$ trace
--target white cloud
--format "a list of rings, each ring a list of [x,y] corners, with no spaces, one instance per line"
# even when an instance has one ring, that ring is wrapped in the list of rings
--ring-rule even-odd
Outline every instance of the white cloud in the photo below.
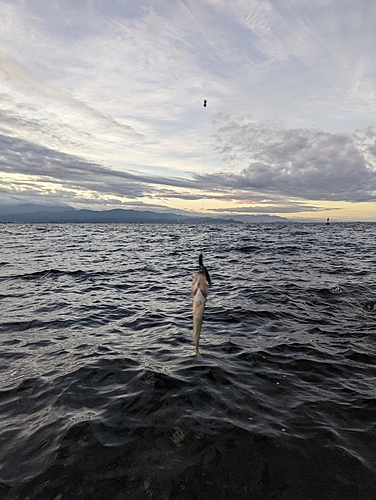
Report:
[[[47,163],[53,157],[59,160],[51,171],[55,182],[75,183],[77,191],[87,184],[93,192],[149,197],[152,204],[159,195],[171,200],[199,198],[204,190],[206,198],[265,204],[264,208],[274,204],[292,203],[288,199],[361,201],[374,199],[375,144],[370,132],[375,124],[376,39],[374,32],[376,9],[372,2],[285,0],[207,0],[151,1],[90,0],[86,2],[33,0],[26,2],[5,1],[0,3],[0,133],[14,141],[6,156],[13,174],[44,176]],[[208,107],[203,111],[202,100],[208,98]],[[202,169],[204,142],[206,162]]]

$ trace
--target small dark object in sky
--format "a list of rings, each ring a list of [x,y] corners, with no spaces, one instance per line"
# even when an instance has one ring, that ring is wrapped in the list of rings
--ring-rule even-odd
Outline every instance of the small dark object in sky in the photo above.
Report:
[[[203,106],[206,107],[207,103],[207,100],[204,100]]]

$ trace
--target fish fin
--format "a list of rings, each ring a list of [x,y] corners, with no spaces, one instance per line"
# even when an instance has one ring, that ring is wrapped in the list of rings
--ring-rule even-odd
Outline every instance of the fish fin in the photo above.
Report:
[[[203,257],[202,253],[200,253],[199,258],[199,265],[200,271],[204,274],[206,279],[209,286],[212,286],[211,278],[209,273],[203,263]]]
[[[208,271],[207,270],[205,266],[203,266],[203,271],[205,275],[208,285],[209,286],[211,287],[212,285],[211,278]]]

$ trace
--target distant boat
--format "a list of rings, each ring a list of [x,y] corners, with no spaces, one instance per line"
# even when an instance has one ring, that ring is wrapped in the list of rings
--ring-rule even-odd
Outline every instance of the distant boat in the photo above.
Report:
[[[330,221],[329,216],[326,221],[326,225],[330,225]]]

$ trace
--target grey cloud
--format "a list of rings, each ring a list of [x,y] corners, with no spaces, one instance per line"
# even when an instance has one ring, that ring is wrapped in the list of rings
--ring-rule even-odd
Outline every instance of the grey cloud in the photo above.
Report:
[[[254,214],[263,213],[267,214],[276,213],[280,214],[283,213],[287,214],[290,213],[315,212],[325,211],[329,209],[326,208],[318,207],[312,205],[308,205],[296,203],[289,203],[283,206],[271,205],[267,205],[234,209],[228,210],[218,209],[210,210],[213,212],[225,212],[231,214]],[[335,210],[331,208],[330,210]]]
[[[376,200],[376,180],[375,165],[367,160],[366,153],[372,153],[374,146],[368,147],[357,134],[338,133],[334,134],[312,129],[286,129],[278,125],[264,124],[260,125],[250,121],[235,120],[233,116],[228,123],[218,129],[216,137],[216,148],[219,156],[227,166],[226,172],[208,175],[201,179],[207,183],[234,189],[254,190],[267,193],[271,192],[290,197],[315,200],[349,201],[353,202]]]
[[[96,164],[85,161],[73,156],[53,150],[16,138],[0,135],[0,169],[4,172],[14,174],[20,174],[37,176],[52,183],[66,183],[67,187],[75,189],[83,188],[90,189],[100,192],[112,192],[133,197],[143,196],[146,190],[140,180],[131,175],[114,171]]]
[[[173,191],[168,190],[164,186],[181,188],[198,187],[197,182],[188,179],[168,178],[144,175],[118,171],[69,155],[13,137],[0,135],[0,170],[7,173],[16,174],[32,175],[56,184],[63,183],[70,189],[89,189],[97,192],[132,197],[150,196],[181,197],[185,199],[191,199],[191,194],[179,196]]]
[[[316,207],[295,204],[287,200],[296,199],[361,202],[376,199],[376,176],[371,159],[375,157],[375,146],[372,128],[352,134],[335,134],[309,129],[285,129],[279,125],[256,124],[248,119],[222,116],[215,118],[227,121],[218,131],[214,138],[217,154],[226,164],[226,170],[205,175],[191,174],[191,178],[167,177],[115,170],[89,161],[10,136],[0,135],[0,169],[4,172],[16,174],[34,175],[55,185],[58,190],[63,183],[70,191],[86,189],[101,194],[125,196],[135,199],[141,197],[190,200],[207,199],[247,203],[251,212],[283,213],[320,210]],[[246,212],[243,207],[238,212]]]

